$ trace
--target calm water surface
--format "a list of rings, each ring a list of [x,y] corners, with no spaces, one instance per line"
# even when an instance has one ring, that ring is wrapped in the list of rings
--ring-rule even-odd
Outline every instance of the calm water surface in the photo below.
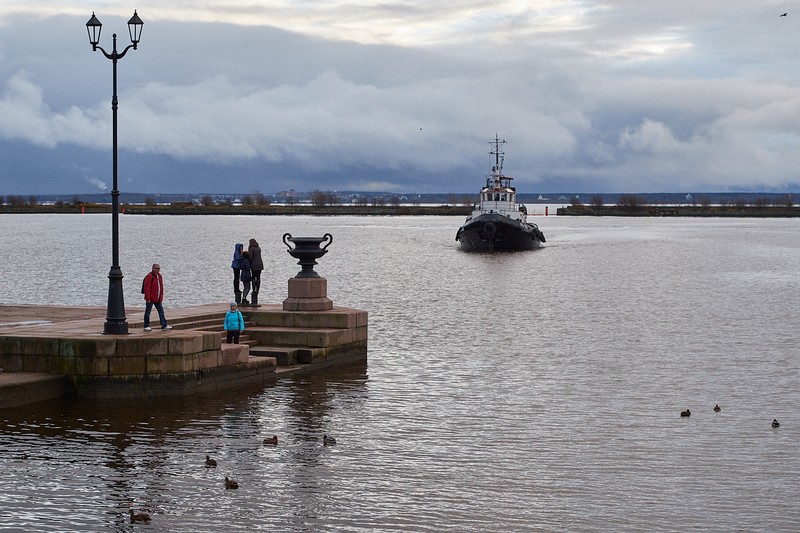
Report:
[[[496,255],[471,255],[460,252],[453,237],[462,217],[121,217],[121,256],[127,306],[142,306],[139,283],[153,261],[160,262],[166,285],[166,308],[230,300],[232,243],[256,237],[268,258],[260,300],[275,303],[286,297],[286,280],[299,270],[279,240],[285,231],[299,237],[333,233],[334,241],[316,269],[328,279],[329,295],[336,304],[370,311],[369,363],[282,379],[273,386],[233,391],[211,397],[132,403],[48,402],[0,413],[1,531],[255,531],[797,531],[800,527],[800,383],[799,374],[800,220],[646,219],[548,217],[536,219],[549,242],[539,251]],[[105,305],[111,253],[109,215],[5,216],[0,216],[0,303]],[[128,524],[129,509],[151,513],[150,525]],[[223,489],[225,475],[240,481],[237,492]],[[279,435],[278,447],[262,446],[263,436]],[[215,470],[202,466],[207,453],[220,463]],[[335,435],[337,446],[322,446],[322,434]],[[688,420],[678,414],[687,407],[694,413]]]

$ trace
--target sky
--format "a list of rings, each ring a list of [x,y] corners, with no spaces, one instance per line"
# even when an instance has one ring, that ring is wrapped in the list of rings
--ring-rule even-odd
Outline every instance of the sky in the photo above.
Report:
[[[504,168],[520,192],[798,192],[800,183],[800,2],[760,0],[493,0],[139,0],[127,7],[118,1],[0,0],[0,195],[83,194],[112,191],[112,62],[90,46],[85,25],[93,12],[103,24],[100,46],[110,52],[113,34],[118,33],[118,51],[130,44],[126,23],[135,10],[144,22],[141,43],[118,61],[118,182],[121,192],[209,194],[323,190],[404,193],[477,193],[491,167],[490,140],[506,139]]]

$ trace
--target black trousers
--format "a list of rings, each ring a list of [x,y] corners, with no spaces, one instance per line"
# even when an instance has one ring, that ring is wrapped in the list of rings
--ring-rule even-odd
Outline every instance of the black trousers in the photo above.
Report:
[[[239,293],[241,292],[240,285],[240,277],[241,269],[233,269],[234,277],[233,281],[234,293]]]
[[[227,343],[230,344],[230,343],[237,344],[239,343],[240,334],[240,330],[227,330]]]
[[[252,270],[252,275],[253,293],[256,294],[259,292],[260,286],[260,276],[262,271],[260,270]]]

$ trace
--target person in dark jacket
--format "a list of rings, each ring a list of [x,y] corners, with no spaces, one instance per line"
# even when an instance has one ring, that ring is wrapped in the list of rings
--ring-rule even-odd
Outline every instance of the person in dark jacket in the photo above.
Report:
[[[241,302],[240,275],[241,271],[240,263],[241,259],[241,253],[243,249],[243,244],[239,243],[235,244],[235,249],[231,266],[234,275],[233,284],[236,304],[242,303]]]
[[[261,250],[257,241],[253,237],[249,241],[248,251],[251,271],[252,275],[252,306],[258,306],[258,296],[260,289],[260,276],[263,269],[263,261],[261,255]]]
[[[242,256],[240,260],[240,267],[241,273],[240,275],[243,286],[241,305],[249,305],[247,298],[251,288],[252,274],[248,251],[242,251]]]
[[[160,273],[160,265],[156,263],[152,265],[152,270],[144,279],[142,289],[146,303],[144,318],[144,331],[151,331],[150,324],[150,314],[153,306],[155,306],[158,313],[162,331],[172,329],[172,327],[168,325],[166,321],[162,304],[164,294],[163,279]]]

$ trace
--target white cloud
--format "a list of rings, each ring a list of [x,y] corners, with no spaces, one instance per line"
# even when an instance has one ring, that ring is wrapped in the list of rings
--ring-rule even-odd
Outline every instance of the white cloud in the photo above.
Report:
[[[32,82],[26,72],[20,72],[11,76],[6,83],[6,89],[0,99],[0,115],[3,119],[0,123],[0,138],[8,140],[21,140],[51,148],[56,146],[61,142],[84,144],[98,147],[96,131],[98,125],[83,111],[73,106],[62,112],[52,112],[43,97],[43,89]]]
[[[653,154],[668,154],[673,153],[680,148],[680,143],[676,140],[667,126],[662,123],[648,119],[646,119],[637,127],[626,129],[620,137],[619,144],[623,149],[628,149],[638,152],[647,152]]]

